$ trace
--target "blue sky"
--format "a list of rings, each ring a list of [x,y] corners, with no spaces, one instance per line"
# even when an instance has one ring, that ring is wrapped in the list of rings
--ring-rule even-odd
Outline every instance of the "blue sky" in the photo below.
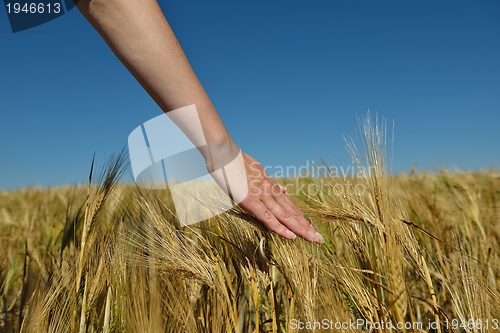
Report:
[[[356,115],[364,116],[368,110],[395,122],[394,171],[409,171],[413,165],[426,170],[456,166],[467,171],[500,166],[500,1],[434,1],[234,0],[158,1],[196,72],[237,144],[264,165],[277,166],[302,165],[319,157],[335,162],[341,159],[346,166],[352,163],[345,151],[344,135],[353,135],[357,129]],[[85,181],[94,151],[99,164],[126,145],[129,133],[137,126],[161,113],[155,104],[76,9],[46,24],[18,33],[11,33],[5,9],[0,8],[0,189],[39,185],[52,186]]]

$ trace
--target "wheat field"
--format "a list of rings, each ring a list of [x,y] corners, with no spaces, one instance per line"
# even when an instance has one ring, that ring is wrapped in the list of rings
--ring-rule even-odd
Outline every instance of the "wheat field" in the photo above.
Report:
[[[250,215],[237,208],[206,221],[186,227],[179,225],[168,189],[151,191],[118,182],[127,160],[123,154],[111,159],[100,175],[92,170],[89,185],[0,191],[0,332],[321,332],[326,331],[361,332],[498,332],[500,328],[500,222],[500,171],[467,172],[443,170],[433,173],[419,171],[395,175],[387,172],[385,126],[366,118],[361,124],[361,140],[347,140],[348,150],[362,173],[345,177],[301,177],[297,179],[277,179],[282,185],[295,184],[319,190],[294,193],[291,197],[325,237],[326,242],[319,246],[298,238],[292,241],[284,240],[265,229]]]

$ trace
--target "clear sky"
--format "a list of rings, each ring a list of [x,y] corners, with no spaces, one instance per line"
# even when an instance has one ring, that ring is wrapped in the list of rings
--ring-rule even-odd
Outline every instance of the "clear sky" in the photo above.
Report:
[[[394,171],[409,171],[414,165],[421,169],[456,166],[465,170],[500,166],[500,1],[444,0],[435,1],[335,0],[160,0],[160,4],[196,72],[237,144],[264,165],[275,166],[303,165],[309,159],[343,160],[347,166],[352,163],[345,151],[344,135],[355,134],[357,127],[356,115],[364,116],[368,110],[395,122]],[[137,126],[162,112],[118,60],[100,37],[76,9],[46,24],[18,33],[11,33],[5,8],[0,8],[0,190],[34,185],[53,186],[85,181],[94,151],[99,164],[126,146],[128,135]]]

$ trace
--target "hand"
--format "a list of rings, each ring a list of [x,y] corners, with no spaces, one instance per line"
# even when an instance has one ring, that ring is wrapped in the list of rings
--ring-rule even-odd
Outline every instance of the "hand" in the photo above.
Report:
[[[322,236],[285,193],[286,189],[269,176],[259,162],[250,156],[244,153],[232,142],[222,142],[220,143],[212,143],[203,147],[199,147],[200,151],[204,157],[209,172],[222,189],[242,208],[252,214],[268,228],[286,239],[294,239],[297,235],[309,241],[321,244],[325,241]]]
[[[268,175],[260,163],[249,155],[243,153],[243,159],[247,177],[248,189],[248,193],[244,200],[239,203],[239,206],[256,217],[267,227],[279,235],[287,239],[294,239],[297,235],[309,241],[321,244],[324,243],[324,238],[285,193],[287,188],[282,187],[273,179]]]

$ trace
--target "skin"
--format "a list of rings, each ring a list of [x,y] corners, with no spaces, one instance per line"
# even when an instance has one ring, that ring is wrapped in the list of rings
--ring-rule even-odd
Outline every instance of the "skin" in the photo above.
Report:
[[[196,106],[205,137],[207,142],[233,142],[216,110],[193,70],[176,37],[159,6],[155,0],[79,0],[77,6],[84,16],[103,38],[115,54],[165,113],[192,104]],[[249,155],[243,153],[243,157],[249,191],[247,196],[239,205],[257,218],[272,231],[287,239],[294,239],[297,235],[311,242],[323,243],[324,239],[285,193],[284,189],[277,184],[275,180],[268,176],[260,163]],[[210,153],[201,151],[208,162]]]

